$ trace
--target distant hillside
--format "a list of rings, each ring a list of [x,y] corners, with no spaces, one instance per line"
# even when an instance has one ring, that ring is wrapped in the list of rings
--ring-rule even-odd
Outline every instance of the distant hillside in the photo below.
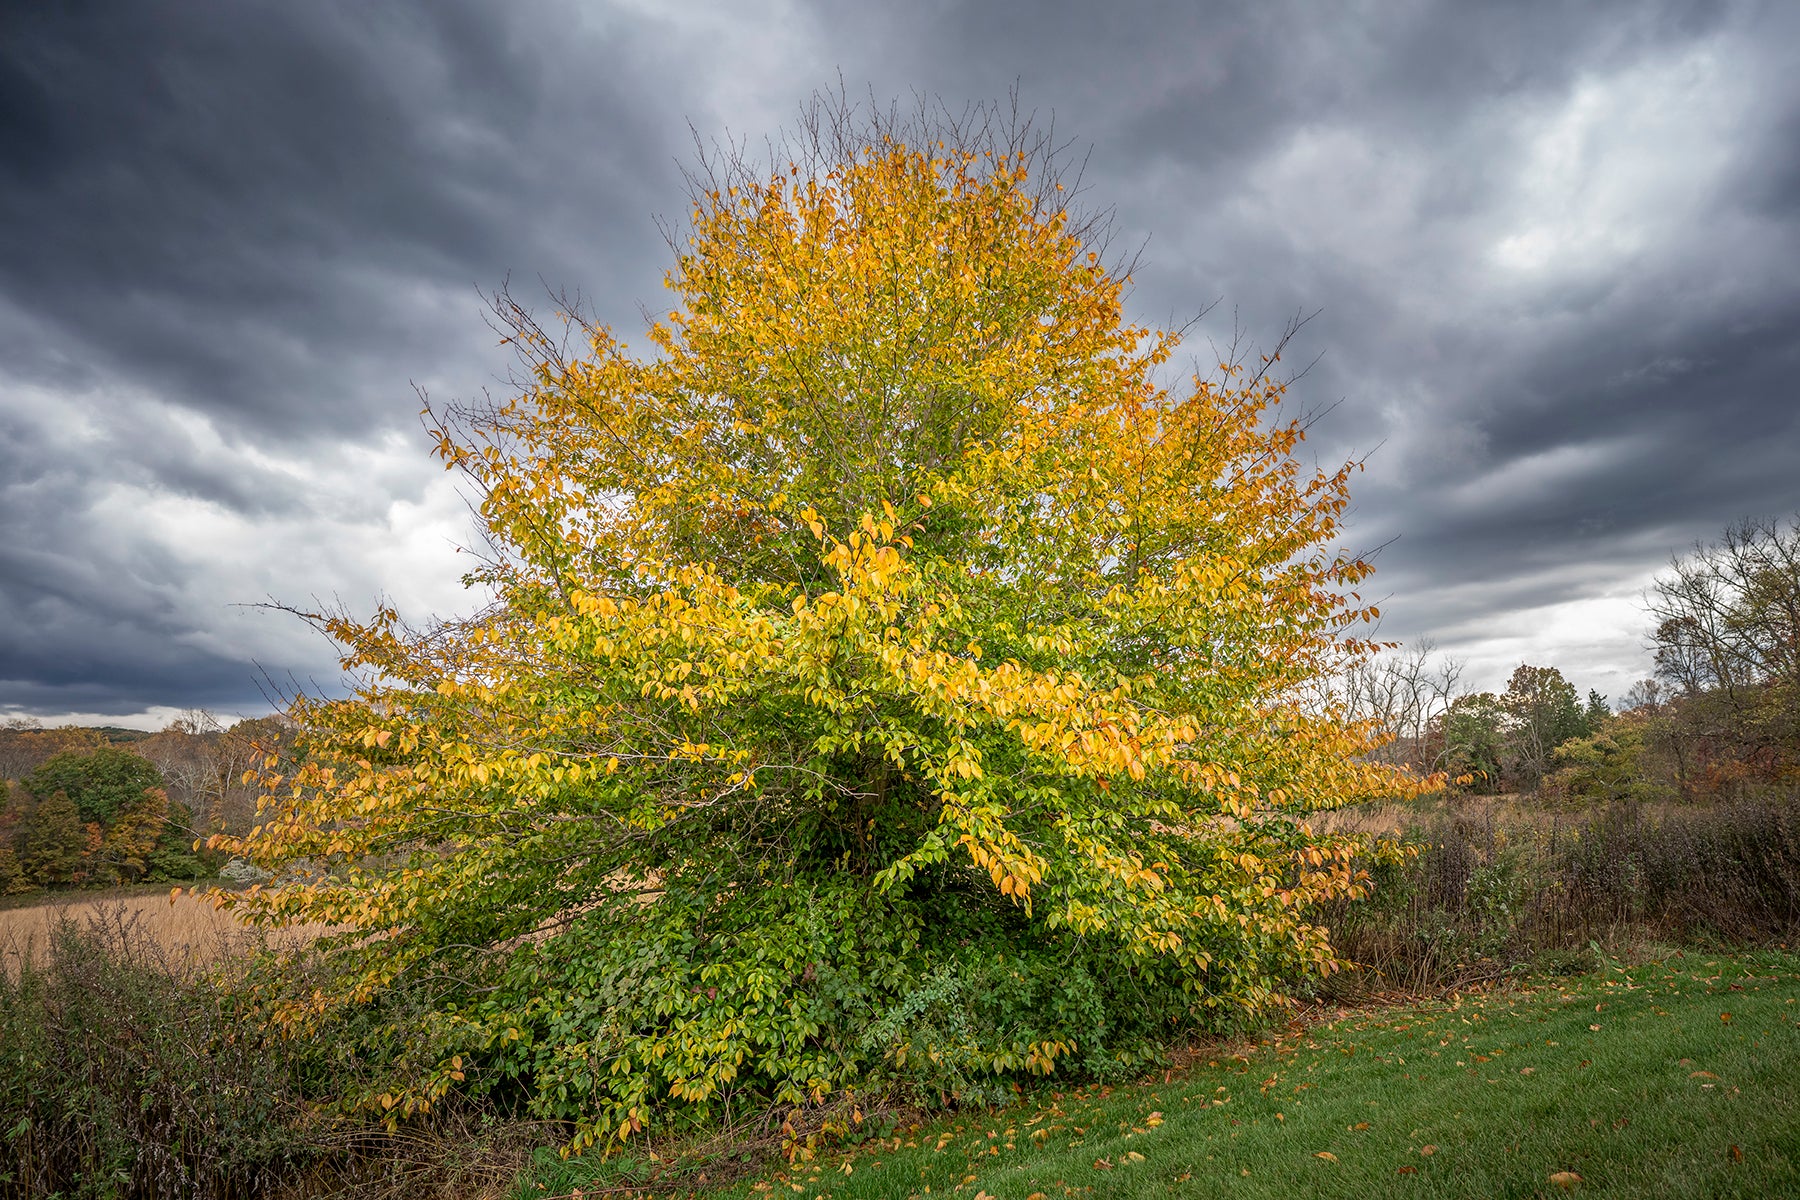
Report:
[[[109,743],[117,745],[142,741],[154,736],[152,731],[111,726],[89,727],[104,737]]]

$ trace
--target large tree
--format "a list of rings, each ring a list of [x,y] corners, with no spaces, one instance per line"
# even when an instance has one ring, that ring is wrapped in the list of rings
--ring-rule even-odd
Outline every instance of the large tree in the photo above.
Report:
[[[57,885],[77,881],[82,873],[82,864],[93,838],[90,834],[96,827],[83,825],[77,807],[65,792],[58,790],[28,803],[17,837],[17,861],[26,878],[34,884]]]
[[[1509,742],[1512,769],[1524,787],[1535,788],[1551,767],[1556,748],[1569,738],[1584,737],[1592,731],[1575,687],[1566,680],[1557,668],[1521,664],[1512,674],[1501,702],[1510,719]]]
[[[23,779],[24,786],[42,801],[57,791],[66,792],[83,821],[109,827],[122,812],[142,803],[147,791],[163,788],[163,777],[154,763],[128,750],[103,745],[90,751],[66,750],[51,756]]]
[[[493,598],[478,616],[411,629],[386,609],[369,622],[317,613],[361,681],[352,699],[300,702],[301,757],[276,769],[257,833],[218,842],[287,880],[233,901],[261,920],[325,922],[338,982],[289,1003],[288,1017],[408,992],[416,1018],[369,1101],[406,1112],[456,1084],[520,1080],[538,1111],[580,1121],[583,1139],[627,1136],[667,1106],[816,1101],[848,1085],[905,1085],[968,1096],[1018,1070],[1119,1069],[1155,1035],[1185,1021],[1230,1022],[1336,963],[1315,903],[1360,888],[1352,843],[1314,833],[1296,816],[1396,786],[1396,776],[1362,760],[1368,731],[1315,701],[1318,681],[1365,652],[1345,631],[1375,615],[1353,592],[1370,568],[1335,547],[1351,465],[1319,473],[1296,460],[1304,421],[1284,414],[1274,355],[1232,355],[1183,380],[1170,369],[1179,337],[1126,322],[1100,225],[1075,215],[1044,140],[1004,120],[859,119],[824,105],[765,170],[730,155],[695,172],[690,225],[667,281],[674,297],[641,355],[589,322],[548,330],[503,295],[496,308],[527,367],[518,393],[495,405],[431,410],[442,458],[473,481],[491,552],[473,577]]]
[[[1676,741],[1683,790],[1708,789],[1754,780],[1790,782],[1800,776],[1800,517],[1789,521],[1747,520],[1727,530],[1718,542],[1698,545],[1676,558],[1652,586],[1648,605],[1655,627],[1657,675],[1675,690],[1666,731]]]

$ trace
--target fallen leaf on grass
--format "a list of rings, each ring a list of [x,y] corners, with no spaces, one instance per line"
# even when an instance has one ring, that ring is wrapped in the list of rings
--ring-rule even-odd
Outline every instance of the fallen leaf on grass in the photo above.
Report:
[[[1122,1156],[1121,1163],[1138,1163],[1146,1161],[1145,1156],[1139,1152],[1131,1151]]]
[[[1743,1158],[1743,1153],[1740,1146],[1732,1143],[1729,1147],[1729,1154],[1733,1162],[1741,1162]]]
[[[1548,1180],[1552,1185],[1565,1190],[1571,1189],[1583,1182],[1583,1177],[1573,1171],[1559,1171],[1549,1175]]]
[[[1437,1150],[1436,1144],[1429,1144],[1420,1148],[1419,1153],[1423,1156],[1432,1156]]]
[[[1715,1079],[1719,1078],[1716,1074],[1702,1070],[1697,1070],[1690,1073],[1688,1078],[1693,1079]]]
[[[1417,1168],[1409,1165],[1404,1165],[1395,1169],[1397,1174],[1409,1175],[1417,1173]]]
[[[1314,1157],[1334,1163],[1338,1161],[1337,1157],[1332,1153],[1328,1151],[1316,1152]]]

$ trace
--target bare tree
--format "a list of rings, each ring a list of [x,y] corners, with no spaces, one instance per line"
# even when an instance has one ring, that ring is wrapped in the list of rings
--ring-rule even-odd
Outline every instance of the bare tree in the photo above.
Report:
[[[1718,778],[1740,785],[1745,778],[1783,779],[1800,767],[1800,519],[1784,523],[1771,519],[1746,520],[1727,530],[1717,543],[1697,544],[1689,554],[1673,558],[1669,572],[1654,583],[1646,605],[1654,621],[1657,675],[1675,691],[1668,731],[1684,793]]]
[[[1343,698],[1356,717],[1374,720],[1389,739],[1372,754],[1376,760],[1421,770],[1440,770],[1441,749],[1432,746],[1431,730],[1460,693],[1460,682],[1466,666],[1465,661],[1438,654],[1435,642],[1428,638],[1419,640],[1408,651],[1393,650],[1356,663],[1343,677]]]
[[[1785,524],[1772,519],[1746,520],[1727,530],[1720,542],[1696,545],[1689,554],[1672,559],[1669,573],[1654,583],[1647,607],[1655,623],[1657,674],[1687,694],[1721,688],[1728,693],[1771,685],[1800,689],[1800,517]]]

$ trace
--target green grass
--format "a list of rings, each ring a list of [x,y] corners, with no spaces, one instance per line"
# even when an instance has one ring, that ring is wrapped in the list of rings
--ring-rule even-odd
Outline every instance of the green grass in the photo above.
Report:
[[[1335,1022],[1290,1029],[1257,1045],[1203,1059],[1170,1083],[1043,1093],[1007,1110],[949,1118],[796,1167],[780,1166],[724,1190],[698,1192],[709,1200],[941,1197],[1056,1200],[1065,1196],[1145,1197],[1230,1195],[1236,1200],[1308,1197],[1528,1197],[1565,1195],[1552,1176],[1571,1171],[1569,1194],[1628,1197],[1800,1196],[1800,955],[1686,956],[1405,1008],[1353,1013]],[[573,1190],[581,1181],[573,1171],[542,1191],[527,1182],[521,1195]],[[616,1159],[601,1174],[611,1186],[635,1182]],[[691,1174],[675,1194],[693,1194]]]

